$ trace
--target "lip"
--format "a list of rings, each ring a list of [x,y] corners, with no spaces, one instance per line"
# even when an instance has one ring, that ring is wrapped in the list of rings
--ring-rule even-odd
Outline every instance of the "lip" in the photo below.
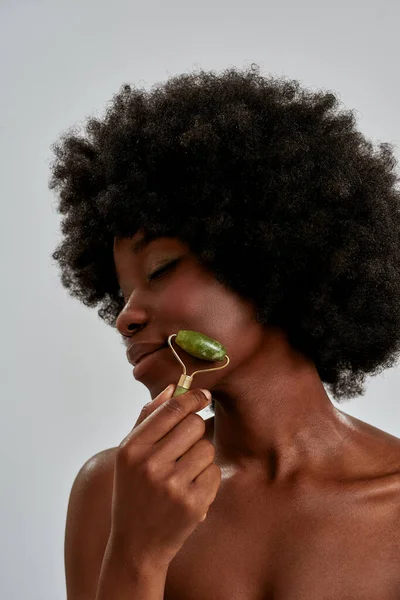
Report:
[[[158,342],[152,343],[150,342],[134,343],[126,352],[127,356],[128,362],[136,367],[145,357],[157,351],[162,348],[166,347],[167,344],[164,342]]]
[[[136,379],[140,379],[141,375],[149,368],[151,367],[154,361],[157,354],[166,348],[166,345],[152,352],[142,356],[135,366],[133,370],[133,375]]]

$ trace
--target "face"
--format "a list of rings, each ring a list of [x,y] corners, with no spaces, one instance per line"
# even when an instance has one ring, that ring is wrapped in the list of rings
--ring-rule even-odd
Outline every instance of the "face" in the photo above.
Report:
[[[263,339],[263,328],[255,321],[255,310],[252,304],[217,281],[212,273],[202,267],[186,245],[177,238],[158,238],[136,253],[131,248],[143,237],[140,232],[134,236],[114,241],[114,259],[117,278],[125,300],[125,306],[118,317],[116,325],[124,340],[127,347],[135,343],[143,342],[166,343],[170,335],[182,329],[196,331],[215,339],[224,346],[231,361],[226,368],[208,373],[200,373],[194,377],[192,388],[206,387],[211,390],[217,385],[229,379],[232,373],[256,351]],[[168,346],[155,354],[150,367],[141,371],[140,380],[149,390],[153,399],[170,383],[176,383],[184,370]],[[224,362],[212,363],[194,358],[175,345],[173,337],[172,344],[191,375],[193,371],[222,366]]]

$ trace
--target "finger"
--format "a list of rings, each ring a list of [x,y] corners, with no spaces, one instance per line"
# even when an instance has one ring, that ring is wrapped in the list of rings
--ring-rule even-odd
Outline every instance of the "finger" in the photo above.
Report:
[[[209,391],[210,399],[205,395],[204,390],[198,389],[193,389],[179,396],[173,397],[164,402],[157,408],[129,434],[133,438],[137,439],[142,444],[155,444],[169,432],[188,415],[193,412],[198,412],[205,408],[211,401],[211,395]]]
[[[161,405],[169,399],[171,398],[175,390],[176,386],[175,384],[170,384],[166,388],[151,401],[143,406],[142,410],[136,423],[135,427],[141,423]]]

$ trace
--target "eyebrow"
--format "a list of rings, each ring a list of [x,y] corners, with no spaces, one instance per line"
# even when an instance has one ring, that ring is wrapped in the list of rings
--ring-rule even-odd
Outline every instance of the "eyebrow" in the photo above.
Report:
[[[150,242],[145,239],[146,238],[141,238],[141,239],[135,242],[131,245],[131,249],[133,253],[135,255],[141,252]],[[122,292],[122,290],[117,277],[118,286],[119,288],[119,292]]]
[[[141,252],[145,247],[149,245],[150,242],[148,241],[144,238],[141,239],[133,243],[131,248],[134,254],[137,254]]]
[[[139,240],[133,243],[131,247],[133,254],[138,254],[154,240],[151,240],[147,241],[144,237]],[[118,277],[117,279],[119,287],[119,292],[122,292],[121,286],[119,284]]]

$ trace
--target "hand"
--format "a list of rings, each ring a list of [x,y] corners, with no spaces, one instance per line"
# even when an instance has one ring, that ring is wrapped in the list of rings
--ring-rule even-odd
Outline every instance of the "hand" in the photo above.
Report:
[[[221,469],[214,463],[215,449],[212,443],[203,438],[206,429],[204,419],[195,413],[205,408],[210,402],[201,389],[194,389],[172,399],[174,385],[162,392],[151,402],[144,406],[134,427],[118,448],[115,466],[110,542],[115,552],[131,565],[145,561],[162,566],[168,566],[199,522],[205,520],[209,507],[216,497],[221,481]]]

